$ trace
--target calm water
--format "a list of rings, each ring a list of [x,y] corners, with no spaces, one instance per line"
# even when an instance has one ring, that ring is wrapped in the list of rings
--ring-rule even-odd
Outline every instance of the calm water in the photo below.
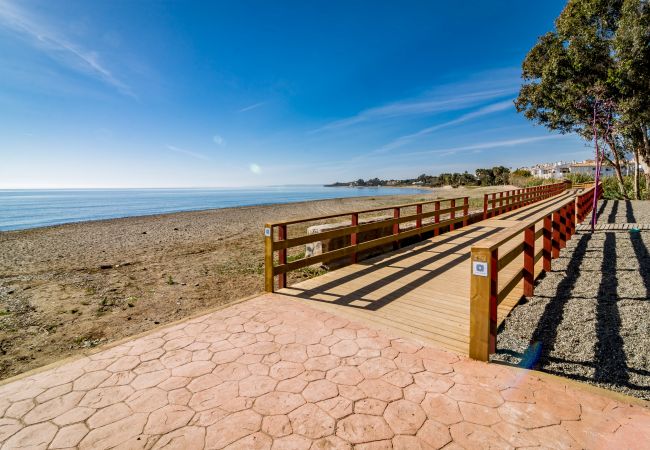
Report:
[[[276,186],[270,187],[231,189],[107,189],[67,190],[0,190],[0,231],[23,229],[74,222],[175,212],[230,207],[293,202],[322,199],[407,194],[420,193],[421,189],[381,188],[329,188],[321,186]]]

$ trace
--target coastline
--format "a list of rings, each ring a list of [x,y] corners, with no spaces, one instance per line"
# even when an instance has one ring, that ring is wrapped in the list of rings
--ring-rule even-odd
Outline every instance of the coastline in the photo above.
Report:
[[[407,195],[345,198],[201,210],[71,223],[38,228],[0,232],[0,377],[5,378],[125,337],[143,332],[163,324],[261,292],[263,288],[263,246],[262,231],[264,223],[365,209],[439,198],[469,195],[476,198],[495,188],[465,190],[460,188]],[[298,273],[294,281],[305,275]]]
[[[272,186],[259,188],[225,189],[208,188],[204,189],[179,188],[169,189],[53,189],[15,190],[7,197],[0,196],[0,215],[3,215],[0,225],[0,233],[6,232],[48,227],[67,224],[134,217],[155,216],[177,213],[214,210],[230,208],[260,206],[275,206],[279,205],[342,199],[358,199],[374,197],[392,197],[404,195],[418,195],[430,191],[423,188],[409,188],[406,194],[399,193],[400,189],[381,187],[391,192],[378,192],[379,187],[369,187],[369,192],[364,192],[365,188],[348,188],[343,192],[336,192],[319,185],[304,186],[305,190],[294,188],[285,191],[286,186]],[[141,192],[167,191],[165,196],[142,197]],[[58,193],[53,198],[36,201],[25,200],[32,196],[47,196],[53,192]],[[81,198],[69,198],[70,193],[82,193]],[[186,197],[185,192],[197,192],[196,196]],[[97,192],[110,194],[104,197],[96,197]],[[51,209],[57,210],[54,214],[46,214]],[[38,220],[25,220],[33,215]],[[127,196],[123,196],[126,191],[133,191]],[[24,199],[21,194],[28,193]]]

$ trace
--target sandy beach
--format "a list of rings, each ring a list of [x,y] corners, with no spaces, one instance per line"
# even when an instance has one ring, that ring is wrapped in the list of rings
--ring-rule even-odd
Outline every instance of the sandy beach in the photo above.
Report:
[[[121,339],[229,302],[261,292],[263,288],[263,248],[262,229],[265,222],[321,215],[440,198],[470,196],[477,199],[498,189],[493,188],[437,189],[425,194],[326,200],[287,204],[222,209],[79,223],[22,231],[0,232],[0,378],[5,378],[109,342]]]

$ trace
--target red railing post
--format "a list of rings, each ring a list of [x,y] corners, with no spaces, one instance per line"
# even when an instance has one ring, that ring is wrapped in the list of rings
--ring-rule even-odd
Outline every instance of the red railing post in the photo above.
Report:
[[[450,202],[450,209],[451,207],[450,216],[450,220],[454,221],[453,220],[455,219],[455,199],[451,199]],[[454,231],[455,227],[455,226],[454,222],[450,223],[450,231]]]
[[[278,226],[278,237],[279,241],[287,240],[287,227],[286,223]],[[284,265],[287,261],[287,248],[279,250],[279,265]],[[287,274],[286,273],[279,274],[278,279],[278,288],[281,289],[286,287]]]
[[[501,212],[499,211],[498,213],[495,211],[496,201],[496,193],[492,193],[491,198],[491,208],[492,210],[491,217],[493,217],[498,214]]]
[[[560,249],[564,249],[566,246],[566,206],[562,206],[560,209],[560,219],[559,228],[560,238],[559,243]]]
[[[439,212],[440,208],[440,201],[435,201],[434,206],[434,213],[435,211],[434,218],[434,223],[437,224],[440,222],[440,216]],[[434,236],[438,236],[440,231],[439,232],[439,228],[435,228],[434,231]]]
[[[499,214],[503,214],[503,200],[504,194],[505,193],[501,192],[499,194]]]
[[[546,272],[550,272],[551,268],[552,250],[552,220],[551,215],[544,216],[543,227],[543,248],[542,252],[543,270]]]
[[[523,253],[524,255],[523,280],[524,278],[523,295],[529,297],[533,295],[535,252],[535,225],[532,225],[524,230],[524,249]]]
[[[351,245],[358,245],[358,235],[356,232],[352,232],[350,236],[351,241]],[[358,226],[358,213],[352,213],[351,218],[351,225],[354,226]],[[351,263],[353,264],[357,263],[357,253],[356,251],[352,254],[351,259]]]
[[[394,210],[394,214],[393,215],[394,219],[399,219],[400,217],[400,207],[396,207],[392,209]],[[398,224],[397,222],[393,224],[393,235],[398,235],[399,233],[399,222]],[[393,248],[398,250],[399,246],[399,242],[398,240],[393,243]]]
[[[418,228],[418,229],[422,227],[422,216],[421,218],[422,212],[422,204],[418,204],[417,206],[416,204],[416,216],[417,214],[416,223],[416,228]]]
[[[483,220],[486,220],[488,217],[488,194],[484,194],[483,203]]]
[[[552,231],[552,258],[556,260],[559,256],[560,250],[560,213],[557,209],[552,215],[552,220],[553,224]]]
[[[469,203],[469,197],[464,197],[463,200],[463,216],[464,218],[463,223],[463,227],[466,227],[468,224]]]
[[[498,247],[490,252],[490,265],[489,272],[491,280],[490,287],[490,292],[489,296],[490,300],[490,326],[489,349],[489,353],[496,353],[497,327],[497,318],[498,296]]]

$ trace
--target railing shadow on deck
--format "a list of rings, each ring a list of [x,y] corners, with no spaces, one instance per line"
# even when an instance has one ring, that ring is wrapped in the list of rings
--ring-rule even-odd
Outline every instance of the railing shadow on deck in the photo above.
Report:
[[[378,263],[368,260],[358,264],[367,266],[363,269],[337,278],[331,281],[321,284],[316,288],[303,290],[298,286],[293,286],[282,294],[304,299],[340,305],[369,310],[378,310],[395,300],[406,295],[455,266],[470,258],[470,252],[468,251],[434,269],[429,270],[425,267],[459,252],[470,249],[473,244],[504,229],[500,227],[474,227],[465,231],[463,230],[448,235],[443,239],[424,245],[421,243],[406,247],[395,256],[391,255],[381,257],[384,261]],[[398,272],[380,278],[369,283],[362,288],[353,290],[343,295],[338,295],[328,291],[345,283],[372,273],[384,267],[391,267]],[[410,264],[406,267],[399,267],[399,263],[403,261],[425,252],[433,254],[431,256]],[[398,288],[373,300],[366,298],[374,292],[381,290],[394,283]],[[437,250],[437,248],[474,233],[478,235],[444,250]],[[407,276],[412,277],[413,273],[422,273],[417,279],[401,283],[395,283]],[[323,294],[338,298],[332,301],[319,299],[314,297]],[[368,305],[355,305],[351,303],[359,300],[366,301]]]

